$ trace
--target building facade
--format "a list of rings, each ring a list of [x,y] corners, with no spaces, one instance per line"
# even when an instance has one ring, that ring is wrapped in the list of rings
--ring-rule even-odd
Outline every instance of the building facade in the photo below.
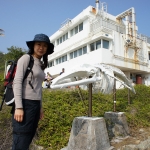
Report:
[[[144,35],[138,33],[138,27],[135,20],[135,11],[133,7],[129,9],[116,16],[111,15],[107,11],[107,3],[100,3],[96,0],[96,7],[90,6],[85,9],[73,19],[67,19],[58,30],[53,35],[49,36],[51,41],[55,46],[53,55],[49,55],[48,60],[49,60],[48,67],[44,72],[49,72],[53,76],[57,76],[61,71],[63,67],[66,71],[73,67],[80,64],[89,63],[93,64],[98,63],[103,63],[111,65],[116,67],[122,70],[131,81],[136,84],[141,84],[150,85],[150,67],[149,63],[150,57],[150,38]]]

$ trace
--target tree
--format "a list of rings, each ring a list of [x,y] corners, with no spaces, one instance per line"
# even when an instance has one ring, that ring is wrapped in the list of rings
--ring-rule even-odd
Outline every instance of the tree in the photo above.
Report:
[[[4,71],[4,62],[5,58],[4,60],[5,55],[1,52],[0,53],[0,73]]]
[[[24,50],[21,48],[13,46],[9,47],[11,48],[7,48],[8,52],[9,53],[5,54],[5,60],[18,60],[22,55],[26,53],[26,50]]]

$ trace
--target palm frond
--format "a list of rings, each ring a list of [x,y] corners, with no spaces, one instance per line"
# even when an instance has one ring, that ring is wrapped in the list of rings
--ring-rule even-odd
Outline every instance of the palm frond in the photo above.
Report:
[[[0,36],[4,36],[3,32],[5,31],[2,29],[0,29]]]

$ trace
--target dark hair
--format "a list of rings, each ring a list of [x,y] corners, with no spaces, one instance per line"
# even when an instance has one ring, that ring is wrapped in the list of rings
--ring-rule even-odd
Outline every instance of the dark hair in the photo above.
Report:
[[[48,61],[48,53],[47,53],[43,55],[43,58],[41,66],[41,67],[43,71],[46,67],[47,69]],[[32,55],[34,53],[34,49],[35,48],[31,47],[28,52],[28,54]]]

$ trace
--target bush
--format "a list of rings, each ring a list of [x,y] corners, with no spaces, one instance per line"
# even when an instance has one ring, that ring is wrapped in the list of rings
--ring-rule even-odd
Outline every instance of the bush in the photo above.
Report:
[[[82,90],[80,94],[77,89],[72,91],[66,90],[55,90],[43,89],[43,97],[44,119],[39,122],[38,133],[38,137],[39,137],[36,141],[37,144],[47,148],[47,150],[59,150],[67,145],[69,138],[73,120],[75,117],[84,116],[88,116],[88,102],[89,98],[88,93],[89,92]],[[150,91],[150,87],[142,85],[135,86],[136,95],[130,92],[130,96],[131,104],[128,104],[128,89],[123,89],[117,90],[116,95],[116,112],[125,112],[127,119],[129,127],[135,128],[144,127],[150,127],[150,111],[149,113],[150,107],[150,99],[149,95]],[[98,93],[92,93],[92,116],[103,117],[105,112],[113,111],[113,94],[105,95]],[[2,112],[0,112],[0,126],[4,131],[7,129],[6,125],[6,121],[10,120],[10,110],[8,106],[3,108]],[[83,102],[81,99],[81,94],[82,92]]]
[[[80,98],[78,90],[71,91],[61,90],[53,91],[47,90],[43,90],[43,106],[45,113],[44,120],[40,121],[38,131],[40,137],[37,141],[37,144],[49,149],[50,150],[59,150],[67,145],[69,138],[73,120],[75,117],[84,116],[88,116],[88,91],[81,91],[84,101],[84,103]],[[149,121],[150,123],[150,114],[149,112],[150,108],[149,99],[148,94],[149,96],[150,87],[142,86],[135,86],[136,94],[131,93],[130,97],[131,99],[131,103],[132,104],[128,105],[128,90],[126,89],[117,90],[116,97],[116,111],[121,112],[126,112],[127,119],[129,127],[143,127],[150,126]],[[103,117],[105,112],[113,111],[113,94],[108,95],[104,95],[100,93],[93,93],[92,98],[93,99],[92,104],[92,116]]]

